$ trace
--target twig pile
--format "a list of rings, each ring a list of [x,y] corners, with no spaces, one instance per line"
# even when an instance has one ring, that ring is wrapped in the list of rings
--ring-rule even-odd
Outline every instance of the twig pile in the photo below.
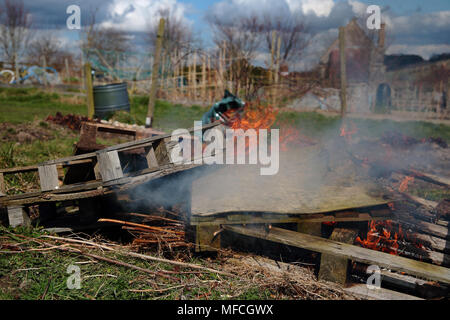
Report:
[[[135,238],[133,241],[132,245],[138,249],[145,249],[157,247],[161,249],[167,249],[171,250],[175,248],[186,247],[191,247],[193,244],[186,241],[184,223],[181,221],[157,215],[150,215],[134,213],[128,213],[127,216],[129,216],[142,219],[142,223],[138,223],[113,219],[99,219],[99,222],[106,222],[122,224],[122,229],[129,231]]]

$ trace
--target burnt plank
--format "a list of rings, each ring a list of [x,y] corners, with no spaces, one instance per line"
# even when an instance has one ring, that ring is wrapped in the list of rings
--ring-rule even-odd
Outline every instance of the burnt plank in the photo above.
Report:
[[[406,258],[364,248],[331,240],[274,227],[268,232],[263,228],[259,227],[255,228],[251,228],[239,226],[224,225],[223,228],[236,233],[289,245],[313,251],[332,255],[364,263],[407,273],[428,279],[446,283],[450,283],[450,269]]]

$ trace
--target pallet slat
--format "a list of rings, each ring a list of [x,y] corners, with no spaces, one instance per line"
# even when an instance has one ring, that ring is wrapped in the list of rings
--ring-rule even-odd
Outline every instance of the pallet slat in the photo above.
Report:
[[[48,191],[53,190],[58,188],[59,184],[58,175],[58,171],[56,165],[45,165],[43,166],[39,166],[38,169],[40,184],[42,192],[43,191]]]
[[[120,162],[119,156],[117,151],[111,151],[107,152],[99,152],[97,156],[99,166],[99,170],[103,181],[109,181],[119,179],[124,176]]]
[[[360,262],[403,272],[428,279],[446,283],[450,283],[450,269],[406,258],[347,244],[309,235],[274,227],[267,233],[265,229],[260,227],[255,228],[251,228],[239,226],[223,225],[224,229],[240,234],[276,242],[313,251],[337,256]]]

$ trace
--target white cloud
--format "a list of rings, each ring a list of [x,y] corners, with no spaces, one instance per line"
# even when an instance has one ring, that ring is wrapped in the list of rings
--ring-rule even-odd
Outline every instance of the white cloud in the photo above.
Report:
[[[354,0],[350,0],[348,1],[352,8],[353,12],[359,16],[363,16],[366,15],[367,5],[361,2]]]
[[[149,25],[156,24],[159,19],[159,12],[162,10],[170,10],[171,14],[177,18],[182,19],[186,22],[189,22],[185,16],[189,8],[184,4],[180,3],[175,0],[114,0],[107,9],[109,18],[100,24],[105,27],[115,27],[123,30],[132,31],[145,31]]]
[[[304,0],[302,1],[301,2],[301,7],[304,14],[313,13],[317,16],[320,17],[328,17],[330,14],[334,6],[334,0]],[[288,4],[293,2],[296,0],[285,0],[289,3]]]

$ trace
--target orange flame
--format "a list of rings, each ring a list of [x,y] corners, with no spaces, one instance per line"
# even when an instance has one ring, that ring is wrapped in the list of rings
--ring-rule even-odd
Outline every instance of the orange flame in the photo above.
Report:
[[[410,176],[406,176],[402,181],[399,186],[399,191],[402,192],[406,192],[408,189],[408,185],[410,182],[414,182],[414,177]]]
[[[359,244],[364,247],[370,249],[385,252],[394,255],[398,255],[397,251],[399,246],[398,241],[399,237],[403,238],[403,233],[401,227],[399,226],[398,232],[392,232],[392,221],[388,220],[389,221],[369,221],[369,230],[367,234],[366,239],[362,240],[359,236],[355,239],[355,243]]]
[[[224,114],[230,121],[228,125],[233,129],[241,129],[245,131],[249,129],[255,129],[259,136],[259,129],[270,129],[275,123],[278,112],[278,110],[275,110],[270,106],[265,107],[260,105],[255,106],[251,105],[247,107],[242,116],[233,112],[231,110]],[[287,151],[289,145],[312,145],[317,143],[313,140],[301,135],[298,129],[291,126],[287,127],[280,128],[280,151]],[[249,144],[248,146],[249,141],[246,141],[246,149],[248,150]]]
[[[368,231],[365,239],[361,239],[359,236],[355,239],[355,243],[360,245],[366,248],[387,253],[394,255],[399,255],[399,240],[407,240],[413,243],[414,246],[420,249],[424,248],[422,244],[418,242],[416,238],[412,236],[408,233],[403,231],[400,225],[397,225],[396,232],[394,226],[391,220],[385,221],[369,221],[368,226]]]
[[[345,123],[341,126],[340,131],[340,136],[345,138],[345,140],[349,143],[350,143],[352,139],[352,135],[356,134],[358,130],[356,126],[353,122],[349,122],[351,123],[351,129],[348,129],[347,127],[347,123]]]

